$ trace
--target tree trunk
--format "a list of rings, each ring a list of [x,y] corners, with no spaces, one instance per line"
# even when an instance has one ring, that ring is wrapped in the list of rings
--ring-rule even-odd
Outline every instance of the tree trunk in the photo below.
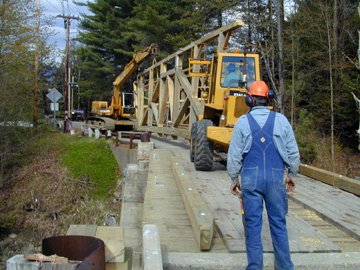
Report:
[[[273,79],[275,82],[275,73],[276,75],[275,68],[275,55],[274,40],[275,42],[274,29],[273,24],[270,24],[271,38],[272,42],[273,41],[271,53],[271,57],[269,60],[270,63],[269,68],[271,68],[271,75],[272,73],[274,77]],[[269,0],[268,4],[269,8],[269,22],[271,22],[273,17],[273,11],[272,0]]]
[[[3,173],[4,175],[3,166],[3,162],[4,158],[3,160],[3,155],[0,155],[0,189],[2,189],[4,185],[4,180]]]
[[[323,15],[324,17],[327,30],[328,55],[329,71],[329,82],[330,94],[331,126],[331,152],[332,170],[334,173],[335,169],[334,144],[334,116],[333,95],[333,87],[334,89],[333,82],[333,38],[332,36],[334,32],[331,28],[335,25],[331,23],[331,18],[329,14],[329,9],[325,3],[325,7],[323,10]]]
[[[293,34],[294,29],[292,29],[291,38],[291,47],[292,65],[292,79],[291,98],[291,113],[290,122],[292,127],[294,123],[294,115],[295,107],[294,103],[295,97],[295,52],[295,48],[294,42],[295,44],[294,32]]]
[[[278,55],[278,70],[279,86],[278,105],[281,112],[283,113],[284,111],[283,103],[285,91],[284,69],[283,50],[283,31],[284,9],[284,5],[283,0],[278,0],[277,3],[276,11],[277,23],[277,33]]]

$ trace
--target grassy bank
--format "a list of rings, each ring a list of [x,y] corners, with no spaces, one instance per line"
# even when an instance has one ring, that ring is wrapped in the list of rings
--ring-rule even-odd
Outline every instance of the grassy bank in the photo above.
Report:
[[[112,154],[107,142],[103,140],[73,138],[66,143],[64,151],[61,157],[63,165],[69,169],[72,177],[85,181],[89,181],[94,185],[94,189],[92,190],[92,194],[95,198],[102,199],[106,199],[114,187],[119,176],[119,171],[117,163]]]
[[[27,144],[26,155],[22,155],[17,165],[6,176],[5,187],[0,190],[0,200],[3,202],[0,207],[0,245],[3,263],[11,256],[30,252],[39,251],[42,239],[51,236],[65,234],[70,224],[94,224],[101,225],[105,223],[107,214],[114,214],[119,222],[120,209],[118,183],[121,176],[115,159],[112,154],[107,141],[73,136],[66,134],[44,132]],[[4,269],[4,263],[0,269]]]

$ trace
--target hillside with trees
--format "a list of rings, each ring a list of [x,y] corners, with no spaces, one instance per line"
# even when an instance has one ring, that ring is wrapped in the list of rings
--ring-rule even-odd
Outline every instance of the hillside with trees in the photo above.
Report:
[[[82,71],[81,87],[86,90],[85,94],[87,100],[110,97],[112,80],[129,60],[133,52],[152,43],[159,44],[160,58],[182,47],[206,33],[230,22],[235,19],[242,19],[245,23],[245,27],[238,31],[236,39],[231,40],[232,45],[248,52],[258,52],[261,56],[263,77],[277,93],[277,109],[287,115],[297,132],[303,162],[316,164],[329,170],[339,171],[341,166],[335,163],[336,159],[356,152],[358,142],[356,133],[358,112],[351,91],[360,96],[358,85],[359,73],[357,56],[359,20],[356,1],[335,0],[331,1],[235,1],[201,1],[190,0],[175,1],[155,0],[157,1],[96,1],[88,5],[93,14],[82,19],[79,40],[82,44],[78,51],[79,67]],[[326,157],[326,161],[320,163],[319,156]]]
[[[137,51],[153,43],[159,44],[159,60],[211,31],[240,18],[245,24],[230,41],[231,47],[260,54],[262,77],[277,94],[276,110],[285,114],[293,126],[300,149],[302,162],[351,177],[360,176],[359,139],[356,132],[359,127],[359,110],[352,94],[360,99],[360,36],[360,1],[348,0],[299,0],[295,1],[271,0],[95,0],[86,3],[89,13],[80,17],[80,25],[76,48],[72,47],[70,63],[73,77],[79,86],[74,94],[79,107],[89,112],[93,100],[111,100],[112,82]],[[40,239],[50,235],[64,233],[71,223],[95,223],[91,218],[97,213],[96,222],[101,223],[105,211],[120,213],[118,204],[120,193],[117,184],[120,173],[106,143],[93,141],[84,143],[83,138],[76,138],[53,132],[44,119],[50,112],[47,97],[48,89],[55,87],[61,92],[65,89],[64,76],[65,59],[56,59],[57,49],[49,45],[53,18],[37,13],[35,0],[1,0],[0,5],[0,195],[2,202],[0,218],[0,244],[3,254],[1,268],[8,257],[21,250],[31,250],[38,247]],[[110,182],[106,182],[99,200],[98,192],[90,174],[81,170],[89,169],[95,176],[111,172]],[[43,202],[35,210],[28,206],[39,198]],[[135,73],[124,88],[131,89]],[[149,60],[141,64],[139,72],[149,64]],[[61,117],[65,111],[60,103]],[[103,164],[93,157],[101,157]],[[92,157],[90,161],[81,159]],[[43,197],[35,193],[49,195]],[[82,175],[74,174],[80,171]]]
[[[152,43],[158,43],[160,59],[209,32],[236,19],[241,19],[246,23],[230,41],[232,47],[248,52],[258,52],[261,56],[262,76],[277,93],[277,109],[285,114],[293,124],[301,150],[302,161],[308,163],[351,176],[359,175],[359,169],[344,165],[359,157],[357,131],[359,114],[351,91],[359,98],[358,30],[360,25],[357,1],[344,0],[322,1],[270,1],[258,0],[254,1],[156,0],[149,1],[137,0],[96,0],[87,3],[89,12],[81,17],[77,46],[73,51],[70,59],[72,74],[79,87],[75,94],[80,107],[89,112],[92,100],[110,100],[113,80],[130,60],[134,52]],[[33,121],[35,103],[39,108],[40,120],[50,110],[46,97],[47,90],[53,87],[63,90],[63,65],[55,61],[55,50],[47,44],[51,24],[41,13],[40,36],[36,40],[36,13],[34,1],[25,0],[17,1],[9,0],[0,2],[0,28],[0,122],[17,121]],[[2,174],[15,163],[27,139],[36,136],[36,129],[24,133],[21,129],[0,127],[0,154]],[[34,64],[35,52],[39,53],[39,72],[35,81]],[[39,93],[38,102],[34,102],[34,83],[37,79],[39,83]],[[132,90],[132,78],[124,88]],[[145,61],[140,68],[145,68],[149,63]]]

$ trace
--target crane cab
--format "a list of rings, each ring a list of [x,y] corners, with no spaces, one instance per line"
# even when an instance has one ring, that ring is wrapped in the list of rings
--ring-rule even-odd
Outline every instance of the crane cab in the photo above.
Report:
[[[245,98],[247,90],[247,86],[256,80],[260,80],[259,55],[255,54],[236,53],[219,53],[212,61],[212,81],[210,85],[210,91],[208,100],[205,105],[204,116],[205,119],[211,119],[216,126],[225,127],[233,127],[240,116],[247,112],[248,108],[245,103]]]

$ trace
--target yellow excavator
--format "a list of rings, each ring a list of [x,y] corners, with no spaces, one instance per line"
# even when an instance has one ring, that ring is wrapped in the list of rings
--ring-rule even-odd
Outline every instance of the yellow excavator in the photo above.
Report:
[[[147,58],[156,54],[157,52],[157,44],[151,44],[151,45],[133,54],[132,60],[128,63],[120,74],[116,78],[113,83],[113,92],[110,107],[107,101],[93,101],[92,104],[91,114],[86,121],[88,125],[102,129],[113,130],[132,130],[134,127],[134,122],[130,120],[135,113],[134,100],[134,96],[132,92],[121,91],[121,89],[124,84],[143,61]]]

